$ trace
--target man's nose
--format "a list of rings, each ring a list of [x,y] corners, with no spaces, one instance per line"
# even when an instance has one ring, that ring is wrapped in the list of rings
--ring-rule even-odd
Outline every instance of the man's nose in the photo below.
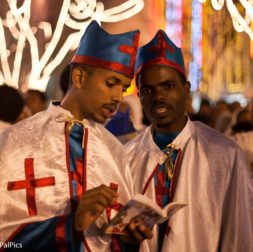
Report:
[[[123,100],[123,87],[119,85],[120,86],[116,86],[113,91],[112,98],[113,101],[119,103]]]
[[[152,93],[153,93],[152,95],[152,99],[155,101],[164,100],[165,98],[165,96],[163,88],[162,88],[158,86],[158,87],[153,88]]]

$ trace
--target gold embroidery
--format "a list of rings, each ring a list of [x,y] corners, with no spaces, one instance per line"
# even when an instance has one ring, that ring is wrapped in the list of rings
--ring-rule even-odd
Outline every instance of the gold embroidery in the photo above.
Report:
[[[165,171],[167,174],[169,180],[171,180],[173,176],[174,172],[174,170],[175,166],[173,162],[172,155],[174,150],[174,146],[172,145],[168,145],[163,151],[167,156],[166,160],[165,161]]]
[[[56,117],[56,121],[60,122],[63,121],[67,122],[66,133],[69,134],[69,133],[72,129],[75,124],[78,124],[82,126],[84,131],[85,127],[85,126],[83,122],[83,121],[75,119],[73,117],[63,114],[61,114]],[[84,149],[84,144],[85,132],[83,132],[82,145],[82,149]]]

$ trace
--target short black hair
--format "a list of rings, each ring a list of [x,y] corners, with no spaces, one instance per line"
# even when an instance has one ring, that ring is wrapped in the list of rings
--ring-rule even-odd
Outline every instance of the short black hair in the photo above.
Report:
[[[0,86],[0,120],[2,120],[10,123],[14,123],[17,119],[22,111],[25,103],[22,95],[19,90],[5,84]]]

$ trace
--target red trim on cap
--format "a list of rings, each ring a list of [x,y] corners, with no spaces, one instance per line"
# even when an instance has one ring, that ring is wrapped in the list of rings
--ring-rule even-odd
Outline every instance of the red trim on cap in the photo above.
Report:
[[[138,76],[142,69],[148,67],[148,66],[157,65],[161,65],[168,66],[172,68],[173,68],[178,71],[186,78],[185,70],[178,64],[175,64],[177,63],[171,61],[164,58],[155,58],[157,59],[150,60],[139,66],[139,67],[136,72],[136,76]]]
[[[71,63],[75,63],[86,64],[95,67],[97,67],[113,71],[118,72],[130,78],[133,78],[134,74],[134,70],[133,67],[128,67],[122,64],[116,62],[112,62],[96,58],[88,56],[74,55],[74,57],[72,59]]]

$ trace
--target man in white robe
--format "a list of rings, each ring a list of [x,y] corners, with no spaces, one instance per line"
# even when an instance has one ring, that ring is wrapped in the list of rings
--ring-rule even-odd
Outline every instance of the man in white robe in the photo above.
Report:
[[[110,235],[103,234],[101,227],[111,219],[115,214],[132,196],[132,182],[130,173],[126,165],[125,157],[122,145],[100,124],[111,118],[116,110],[117,105],[122,99],[122,95],[129,85],[133,74],[133,66],[139,38],[139,31],[134,31],[119,35],[111,35],[102,30],[94,20],[86,30],[82,38],[78,49],[71,63],[71,70],[70,87],[62,102],[50,104],[48,110],[40,113],[9,128],[0,137],[0,195],[1,199],[0,212],[0,251],[44,251],[50,252],[57,251],[120,251],[127,248],[122,241]],[[140,235],[144,237],[151,235],[151,231],[129,224],[129,233],[138,243]]]
[[[184,203],[188,205],[176,213],[166,222],[154,228],[154,234],[153,239],[145,241],[142,245],[142,251],[149,252],[166,251],[175,252],[213,252],[217,251],[226,252],[253,251],[253,186],[249,171],[241,150],[236,144],[223,135],[199,122],[192,122],[185,114],[185,109],[190,89],[190,83],[186,79],[183,56],[181,50],[169,39],[164,31],[159,30],[154,38],[150,42],[139,49],[136,62],[136,78],[140,101],[146,115],[152,124],[126,145],[126,149],[130,162],[134,183],[134,193],[142,193],[151,198],[162,207],[172,201]]]

